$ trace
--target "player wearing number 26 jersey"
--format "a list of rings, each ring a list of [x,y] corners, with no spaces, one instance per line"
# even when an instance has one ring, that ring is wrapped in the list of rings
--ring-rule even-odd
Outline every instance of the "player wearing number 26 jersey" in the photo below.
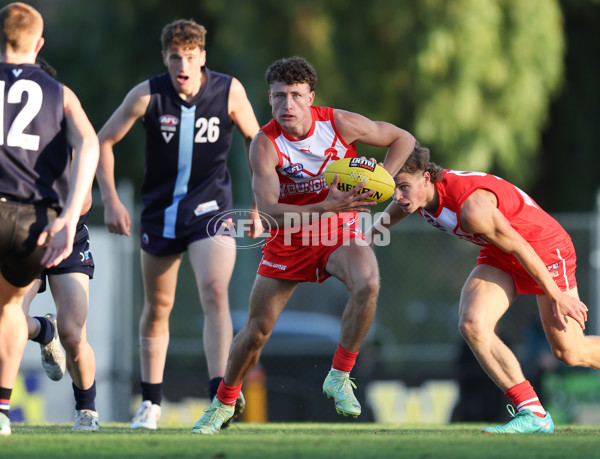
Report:
[[[185,235],[200,222],[205,222],[217,213],[230,210],[232,206],[231,179],[227,167],[227,159],[231,145],[234,124],[228,112],[228,98],[232,77],[205,68],[206,82],[190,100],[184,101],[175,93],[168,72],[149,79],[151,97],[143,122],[146,132],[146,166],[142,194],[143,205],[142,218],[143,227],[150,232],[168,238]]]
[[[163,64],[167,67],[167,73],[152,77],[134,87],[98,134],[101,150],[98,179],[105,207],[105,223],[111,233],[130,235],[131,222],[128,211],[119,200],[114,181],[114,157],[112,146],[127,133],[136,120],[141,119],[146,132],[145,167],[142,191],[143,206],[140,229],[145,296],[144,310],[140,319],[140,356],[142,401],[131,423],[132,428],[156,429],[162,398],[162,387],[169,336],[169,316],[174,304],[177,277],[182,253],[187,252],[194,272],[205,317],[203,338],[209,376],[208,395],[213,399],[224,370],[232,338],[232,325],[227,294],[236,256],[235,240],[232,236],[232,198],[231,181],[227,165],[234,127],[242,134],[247,157],[249,146],[259,126],[243,86],[236,78],[206,68],[205,27],[193,21],[180,19],[166,25],[161,34]],[[260,221],[255,217],[249,234],[253,237],[261,233]]]

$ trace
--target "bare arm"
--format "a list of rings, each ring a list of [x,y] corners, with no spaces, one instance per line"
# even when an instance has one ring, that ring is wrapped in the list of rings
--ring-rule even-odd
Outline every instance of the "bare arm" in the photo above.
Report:
[[[54,266],[58,264],[71,253],[77,223],[89,194],[98,162],[99,155],[98,138],[79,101],[73,91],[64,86],[64,102],[66,121],[66,135],[68,143],[73,149],[73,161],[71,175],[71,183],[64,208],[58,218],[46,227],[39,237],[38,244],[42,245],[48,240],[48,247],[40,263],[48,267]]]
[[[135,121],[144,116],[150,100],[149,82],[145,81],[134,87],[98,133],[100,145],[100,158],[96,177],[100,188],[105,210],[105,223],[110,233],[130,235],[131,221],[128,211],[119,199],[116,187],[114,173],[114,157],[113,146],[118,142],[129,132]]]
[[[342,192],[337,189],[337,176],[333,181],[326,199],[322,202],[300,206],[296,205],[279,203],[280,189],[279,179],[276,170],[279,160],[274,146],[269,138],[264,133],[260,132],[252,142],[250,148],[250,163],[253,173],[252,185],[259,210],[267,214],[275,220],[279,226],[283,226],[285,222],[285,214],[308,214],[311,222],[313,216],[317,216],[317,220],[323,214],[329,212],[337,213],[350,210],[368,211],[368,206],[375,205],[375,201],[367,202],[361,200],[365,197],[354,193],[364,186],[364,182],[358,185],[348,192]]]
[[[246,158],[251,180],[253,175],[250,164],[249,155],[250,145],[253,139],[259,131],[259,125],[251,105],[247,97],[244,87],[237,79],[233,78],[230,89],[228,102],[229,112],[231,118],[238,128],[243,137]],[[252,224],[247,234],[250,237],[254,238],[259,236],[263,230],[261,222],[257,212],[256,200],[253,195],[253,200],[251,212]]]
[[[481,235],[502,250],[515,256],[523,267],[547,295],[553,306],[554,314],[566,331],[567,324],[564,316],[569,316],[578,322],[584,330],[587,317],[587,307],[579,300],[562,292],[550,276],[544,263],[528,242],[512,227],[507,219],[497,208],[497,202],[494,194],[486,190],[476,190],[464,203],[460,212],[460,220],[463,227],[466,231]]]
[[[378,217],[371,227],[365,234],[365,239],[372,244],[374,242],[374,238],[404,219],[411,214],[402,210],[401,206],[396,201],[392,200],[385,209]]]
[[[359,114],[342,110],[335,110],[334,114],[336,125],[342,136],[347,143],[358,142],[362,144],[388,148],[383,164],[385,168],[392,176],[396,175],[408,157],[413,151],[415,143],[415,138],[408,132],[390,123],[379,121],[373,121]]]

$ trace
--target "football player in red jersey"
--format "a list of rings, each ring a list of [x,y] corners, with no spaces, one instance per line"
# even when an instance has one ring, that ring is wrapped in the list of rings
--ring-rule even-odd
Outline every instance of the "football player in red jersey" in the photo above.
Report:
[[[414,151],[395,177],[396,187],[394,199],[386,209],[389,221],[382,216],[369,232],[372,237],[382,228],[391,227],[415,211],[436,228],[481,246],[477,264],[463,287],[459,304],[460,330],[482,367],[499,388],[503,390],[516,410],[510,413],[515,417],[504,426],[488,427],[481,430],[486,433],[552,433],[554,429],[552,418],[544,409],[533,388],[527,380],[514,354],[495,333],[496,325],[518,294],[536,294],[543,327],[554,355],[566,365],[600,368],[600,337],[584,335],[588,308],[579,299],[575,275],[576,257],[571,239],[559,223],[539,207],[532,198],[511,183],[487,173],[446,170],[431,162],[429,149],[416,145]]]
[[[316,73],[314,68],[303,58],[294,57],[280,60],[270,66],[266,75],[273,118],[255,137],[250,147],[250,160],[253,173],[253,186],[259,210],[269,215],[283,228],[276,234],[272,233],[263,247],[263,255],[250,298],[248,321],[234,339],[225,374],[213,403],[192,429],[192,433],[213,434],[219,431],[223,422],[231,416],[244,378],[256,363],[277,319],[299,282],[321,282],[333,275],[345,283],[350,296],[342,318],[340,340],[323,387],[324,394],[334,398],[337,413],[357,417],[361,412],[361,407],[353,392],[354,385],[349,376],[354,364],[362,341],[374,317],[379,287],[379,273],[373,250],[362,241],[363,236],[356,223],[356,211],[368,209],[370,204],[361,200],[367,195],[354,196],[364,183],[347,192],[337,190],[337,177],[329,190],[323,177],[326,166],[337,159],[357,156],[355,142],[389,149],[384,164],[389,172],[396,173],[413,149],[414,137],[406,131],[389,123],[370,120],[359,114],[327,107],[313,107]],[[291,226],[292,215],[308,216],[299,228]]]

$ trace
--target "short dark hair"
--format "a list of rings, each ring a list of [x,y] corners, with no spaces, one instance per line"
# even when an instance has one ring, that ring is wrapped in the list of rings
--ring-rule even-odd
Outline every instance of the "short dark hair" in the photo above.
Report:
[[[280,59],[268,67],[266,74],[266,80],[269,85],[277,81],[283,82],[289,85],[306,83],[310,86],[310,91],[314,91],[316,86],[317,76],[315,69],[307,60],[301,57],[295,56],[293,57]]]

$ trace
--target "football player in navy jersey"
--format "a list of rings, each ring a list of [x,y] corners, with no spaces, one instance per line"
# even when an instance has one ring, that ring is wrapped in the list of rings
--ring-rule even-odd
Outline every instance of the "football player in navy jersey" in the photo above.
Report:
[[[78,220],[88,192],[91,187],[98,160],[98,140],[93,128],[74,93],[48,75],[34,62],[44,43],[42,17],[36,9],[24,3],[11,3],[0,10],[0,106],[2,122],[0,128],[0,279],[0,435],[10,435],[10,399],[27,339],[27,324],[22,309],[22,303],[25,295],[44,268],[56,266],[71,253]]]
[[[232,224],[226,213],[232,209],[231,179],[226,166],[235,125],[244,138],[247,159],[249,145],[259,126],[243,86],[236,78],[206,68],[205,28],[192,20],[177,20],[165,26],[162,32],[162,58],[168,72],[153,77],[135,86],[99,132],[101,155],[97,176],[105,209],[105,224],[110,232],[129,236],[131,228],[130,215],[120,200],[115,187],[113,146],[125,136],[137,120],[141,119],[146,132],[145,173],[142,187],[141,246],[141,259],[145,298],[139,329],[142,401],[131,423],[132,428],[156,429],[161,410],[162,389],[169,336],[169,317],[174,305],[177,277],[183,253],[187,251],[195,276],[205,318],[203,336],[209,376],[209,394],[212,399],[223,376],[233,334],[228,297],[228,287],[234,266],[236,251],[235,241],[223,229]],[[252,238],[261,233],[260,221],[256,219],[250,231]]]

